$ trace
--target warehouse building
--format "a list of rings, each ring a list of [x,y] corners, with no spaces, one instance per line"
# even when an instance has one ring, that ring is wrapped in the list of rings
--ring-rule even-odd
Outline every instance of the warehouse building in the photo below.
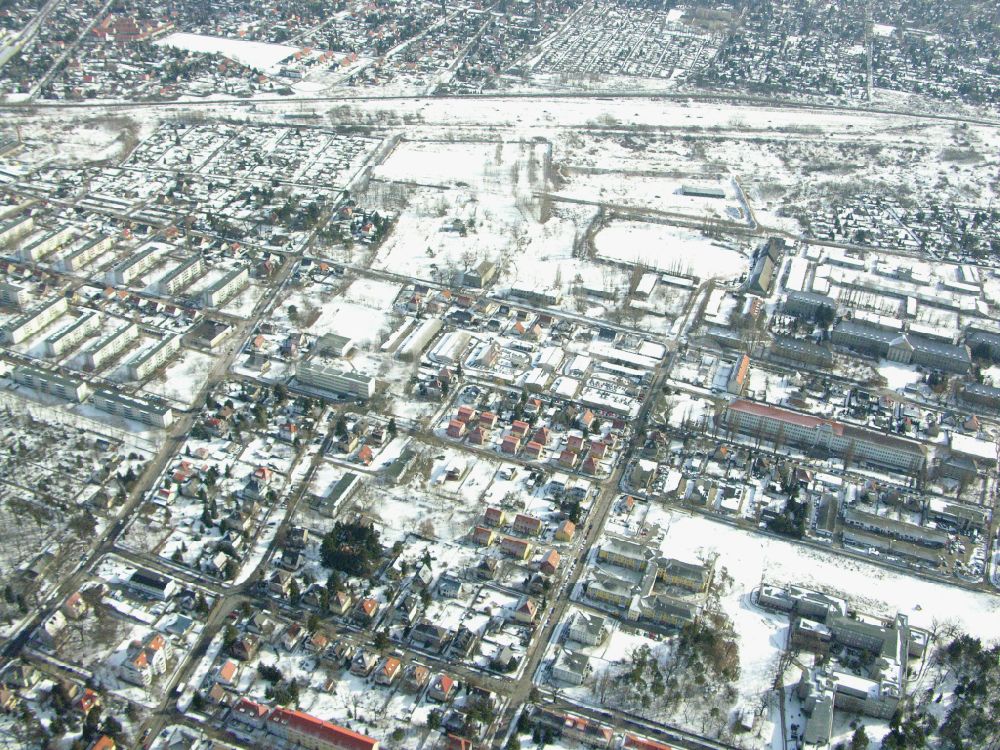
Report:
[[[437,318],[428,318],[421,322],[419,326],[407,336],[397,351],[396,358],[402,361],[414,361],[419,360],[423,353],[444,326],[442,320]]]

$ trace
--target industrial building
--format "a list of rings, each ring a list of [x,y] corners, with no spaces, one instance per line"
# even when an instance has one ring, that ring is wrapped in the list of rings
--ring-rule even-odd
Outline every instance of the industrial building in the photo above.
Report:
[[[406,337],[396,353],[396,358],[402,361],[417,361],[443,327],[443,321],[438,318],[428,318],[421,322],[419,326]]]

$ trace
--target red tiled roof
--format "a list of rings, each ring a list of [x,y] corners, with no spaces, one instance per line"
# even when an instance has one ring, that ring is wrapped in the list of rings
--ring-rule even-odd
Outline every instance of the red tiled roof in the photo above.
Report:
[[[287,726],[299,732],[310,735],[324,744],[332,748],[343,748],[343,750],[375,750],[378,746],[378,740],[352,731],[302,712],[278,707],[272,712],[268,720],[271,723]]]
[[[824,425],[829,425],[837,435],[843,432],[843,425],[833,421],[813,416],[790,411],[762,403],[740,399],[732,402],[729,406],[729,410],[754,416],[774,419],[791,424],[795,424],[803,427],[814,428]]]

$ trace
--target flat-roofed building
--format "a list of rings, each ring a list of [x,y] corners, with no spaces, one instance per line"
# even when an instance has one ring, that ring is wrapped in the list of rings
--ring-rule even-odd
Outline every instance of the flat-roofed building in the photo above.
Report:
[[[173,421],[172,409],[168,403],[160,399],[154,398],[141,398],[124,394],[109,388],[100,387],[95,391],[89,403],[105,413],[162,428],[168,427]]]
[[[8,282],[0,282],[0,304],[19,309],[23,308],[30,301],[30,296],[27,289],[20,285]]]
[[[36,262],[53,252],[68,242],[74,237],[75,233],[73,227],[64,227],[42,237],[20,248],[18,254],[21,259],[27,262]]]
[[[200,255],[185,260],[162,277],[157,284],[161,294],[168,295],[175,295],[191,284],[196,278],[204,273],[204,262]]]
[[[94,236],[87,237],[82,245],[71,250],[62,258],[61,263],[63,270],[72,272],[83,268],[112,247],[114,240],[108,235],[101,234]]]
[[[208,307],[217,307],[223,305],[249,284],[249,272],[247,268],[241,267],[227,272],[224,276],[205,290],[203,294],[204,304]]]
[[[30,232],[34,229],[34,219],[30,216],[25,216],[14,219],[0,225],[0,246],[16,241]]]
[[[48,337],[45,341],[45,347],[49,356],[59,356],[75,348],[100,328],[100,317],[98,313],[91,311],[87,311],[77,318],[72,324]]]
[[[949,534],[939,529],[925,527],[901,521],[891,519],[851,508],[846,508],[843,514],[844,523],[849,526],[901,540],[938,548],[946,546],[949,540]]]
[[[299,363],[295,377],[302,385],[333,393],[366,398],[371,398],[375,391],[375,379],[370,376],[336,367],[313,359],[309,359]]]
[[[21,365],[14,368],[13,375],[14,382],[42,393],[56,396],[63,399],[79,403],[85,400],[90,391],[90,387],[81,379],[54,371],[47,370],[30,365]]]
[[[151,348],[128,364],[128,371],[130,380],[140,380],[150,375],[168,362],[181,347],[181,334],[168,334]]]
[[[69,306],[65,297],[57,297],[43,303],[4,325],[0,332],[5,343],[12,344],[18,344],[33,336],[67,312]]]
[[[96,370],[122,353],[131,343],[139,338],[140,334],[138,325],[133,322],[128,322],[102,337],[88,350],[84,354],[85,368],[92,370]]]

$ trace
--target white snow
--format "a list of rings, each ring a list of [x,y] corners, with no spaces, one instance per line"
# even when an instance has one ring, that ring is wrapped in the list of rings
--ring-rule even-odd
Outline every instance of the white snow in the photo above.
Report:
[[[276,66],[284,60],[298,52],[299,48],[291,46],[233,39],[228,38],[177,32],[153,43],[155,44],[195,52],[213,54],[217,53],[248,67],[266,71]]]
[[[594,238],[598,256],[612,260],[640,263],[649,267],[664,271],[687,273],[702,278],[736,278],[747,269],[748,261],[735,250],[720,246],[698,232],[665,225],[626,221],[613,224],[601,230]]]

